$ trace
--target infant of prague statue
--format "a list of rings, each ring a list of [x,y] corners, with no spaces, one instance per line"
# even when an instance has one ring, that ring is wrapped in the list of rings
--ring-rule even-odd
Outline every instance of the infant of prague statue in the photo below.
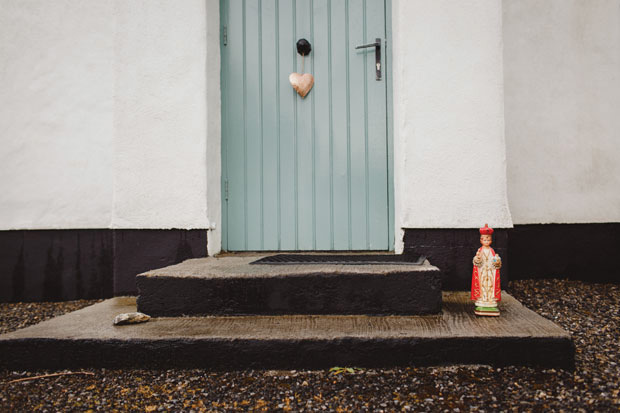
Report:
[[[501,259],[490,246],[492,242],[493,229],[486,224],[483,228],[480,228],[480,243],[483,245],[478,250],[473,260],[474,267],[473,268],[471,294],[471,300],[475,301],[475,314],[481,316],[499,316],[498,302],[501,300],[501,294],[500,277]]]

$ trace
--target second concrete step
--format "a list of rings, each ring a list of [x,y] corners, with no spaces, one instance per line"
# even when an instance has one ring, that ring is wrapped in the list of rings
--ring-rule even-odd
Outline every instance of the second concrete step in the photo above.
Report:
[[[440,270],[427,262],[422,265],[400,265],[396,264],[376,265],[253,265],[249,264],[262,256],[231,256],[218,258],[213,257],[188,260],[179,264],[143,273],[137,276],[139,295],[137,302],[138,310],[152,316],[211,315],[226,315],[329,314],[410,315],[434,314],[440,312],[442,300]]]

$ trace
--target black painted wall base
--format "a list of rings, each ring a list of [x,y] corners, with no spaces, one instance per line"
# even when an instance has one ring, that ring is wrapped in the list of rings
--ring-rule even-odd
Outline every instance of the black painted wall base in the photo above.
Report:
[[[620,251],[620,223],[605,223],[601,224],[548,224],[516,225],[511,229],[495,229],[493,247],[502,258],[503,264],[501,272],[502,288],[506,288],[508,279],[550,278],[567,278],[592,282],[620,282],[620,267],[617,262]],[[405,229],[404,244],[405,250],[426,255],[431,263],[443,270],[443,290],[466,290],[471,289],[472,259],[480,245],[478,228],[470,229]]]
[[[620,282],[620,223],[603,223],[601,224],[556,224],[534,225],[517,225],[511,230],[509,236],[509,253],[511,261],[511,278],[516,279],[541,278],[565,278],[595,282]]]
[[[84,298],[103,298],[115,295],[136,294],[135,275],[145,271],[174,264],[190,258],[207,256],[207,230],[178,230],[83,229],[79,230],[28,230],[0,231],[0,302],[17,301],[51,301]],[[620,248],[620,223],[598,224],[553,224],[517,225],[512,229],[496,229],[493,246],[503,260],[502,287],[506,288],[509,279],[544,278],[566,278],[595,282],[620,282],[620,266],[616,263]],[[431,263],[443,271],[443,290],[466,290],[470,288],[473,256],[479,245],[478,229],[405,229],[405,250],[427,255]]]
[[[145,271],[174,264],[190,258],[207,256],[207,230],[179,230],[81,229],[76,230],[30,230],[0,231],[0,302],[19,301],[56,301],[83,298],[106,298],[116,295],[137,294],[135,275]]]
[[[411,252],[425,255],[431,263],[442,271],[442,290],[465,290],[471,288],[472,266],[472,260],[477,250],[480,246],[478,229],[405,229],[404,246],[406,252]],[[495,251],[502,259],[501,281],[502,287],[506,289],[509,275],[508,234],[507,229],[496,229],[493,235],[493,247]]]

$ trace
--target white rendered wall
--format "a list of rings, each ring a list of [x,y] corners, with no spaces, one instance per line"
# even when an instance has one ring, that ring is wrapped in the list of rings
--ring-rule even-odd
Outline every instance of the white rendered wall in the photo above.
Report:
[[[206,78],[207,90],[206,98],[207,106],[207,171],[207,206],[209,227],[208,236],[208,255],[215,255],[221,251],[221,133],[221,103],[220,74],[221,70],[220,47],[220,23],[219,0],[206,0],[207,8],[207,49]]]
[[[114,2],[67,0],[62,1],[0,0],[0,229],[107,228],[111,222],[113,189],[114,88]]]
[[[114,207],[112,228],[207,228],[206,187],[206,5],[205,0],[135,0],[129,1],[117,0],[116,4],[115,65]]]
[[[399,229],[404,228],[476,228],[485,223],[497,227],[512,227],[506,194],[506,167],[504,133],[502,43],[502,2],[491,0],[454,1],[450,0],[393,0],[394,154],[397,247],[399,251]]]
[[[217,74],[218,84],[207,92],[207,3],[203,0],[124,1],[120,0],[0,0],[0,168],[0,229],[103,228],[207,228],[207,95],[219,94],[219,69]],[[218,133],[218,126],[210,125],[209,132]],[[219,189],[219,176],[214,185]]]
[[[620,222],[620,0],[520,0],[504,2],[504,47],[506,132],[508,164],[508,193],[515,224]]]

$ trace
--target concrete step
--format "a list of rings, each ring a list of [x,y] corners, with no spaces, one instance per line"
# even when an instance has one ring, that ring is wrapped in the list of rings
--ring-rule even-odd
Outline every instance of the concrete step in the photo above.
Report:
[[[574,365],[574,348],[570,335],[552,322],[526,308],[508,294],[502,293],[501,316],[497,318],[480,318],[475,316],[467,292],[443,292],[443,311],[438,315],[416,316],[328,316],[305,315],[283,316],[235,316],[155,318],[145,324],[113,326],[112,321],[117,314],[136,310],[135,298],[127,297],[114,298],[57,318],[0,336],[0,367],[14,370],[95,367],[118,368],[186,368],[229,369],[263,368],[278,369],[310,369],[340,366],[376,367],[441,365],[450,364],[530,365],[570,368]]]
[[[188,260],[179,264],[147,272],[136,276],[139,295],[137,303],[139,311],[155,316],[206,315],[271,315],[294,314],[334,314],[417,315],[438,313],[441,309],[441,275],[438,269],[427,262],[422,265],[319,265],[315,264],[297,265],[250,265],[252,261],[259,259],[262,255],[215,257]]]

